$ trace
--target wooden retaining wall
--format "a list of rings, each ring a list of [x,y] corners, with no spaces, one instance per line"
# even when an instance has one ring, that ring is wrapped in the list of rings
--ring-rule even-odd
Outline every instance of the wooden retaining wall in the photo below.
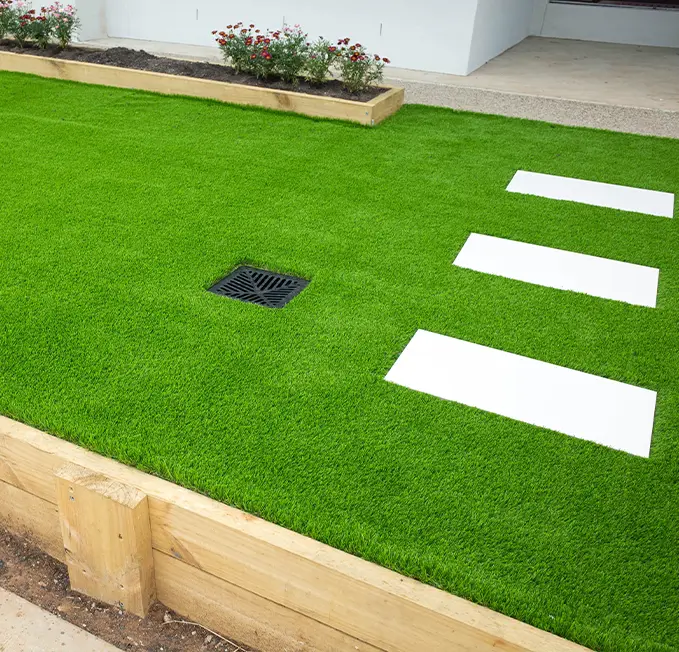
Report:
[[[213,99],[231,103],[263,107],[302,114],[315,117],[324,117],[350,121],[368,125],[375,125],[394,113],[401,107],[404,101],[404,88],[391,87],[367,103],[317,95],[202,79],[74,61],[0,51],[0,70],[33,74],[45,77],[130,89],[143,90],[166,94],[190,96]]]
[[[498,652],[585,652],[585,648],[282,528],[9,419],[0,416],[0,522],[15,532],[29,535],[49,554],[68,563],[72,584],[95,590],[95,596],[141,614],[153,597],[184,616],[266,652],[317,650],[323,652]],[[75,575],[86,574],[84,583]]]

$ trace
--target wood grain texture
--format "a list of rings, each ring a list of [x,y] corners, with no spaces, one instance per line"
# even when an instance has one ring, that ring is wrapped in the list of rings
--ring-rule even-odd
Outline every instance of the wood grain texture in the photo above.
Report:
[[[148,495],[153,549],[207,574],[380,649],[395,652],[425,649],[429,652],[494,652],[499,649],[515,652],[583,652],[585,648],[432,587],[423,584],[185,489],[98,455],[14,421],[0,417],[0,453],[5,475],[45,500],[56,502],[54,485],[49,479],[61,465],[72,462],[139,489]],[[208,614],[211,608],[206,600],[204,607]],[[218,624],[220,616],[215,610],[214,619]],[[179,605],[173,604],[178,611],[186,613]],[[187,596],[187,607],[192,604]]]
[[[0,480],[0,523],[9,530],[17,534],[27,536],[39,547],[47,553],[60,561],[65,561],[58,511],[55,505],[7,483]]]
[[[309,650],[326,650],[334,652],[382,652],[372,646],[308,617],[249,592],[235,585],[206,573],[161,552],[154,550],[154,556],[159,600],[168,607],[179,612],[192,621],[201,623],[214,630],[228,632],[234,639],[260,650],[285,650],[289,652],[305,652]]]
[[[181,95],[213,99],[230,103],[262,107],[317,117],[340,119],[368,125],[376,124],[401,106],[394,98],[400,93],[403,97],[403,89],[389,89],[369,102],[361,102],[330,97],[187,77],[110,66],[6,52],[0,52],[0,70],[33,74],[44,77],[130,89],[143,90],[172,95]]]
[[[390,116],[394,114],[400,109],[404,102],[405,96],[405,90],[402,88],[392,88],[373,100],[371,101],[375,103],[372,107],[372,116],[373,124],[378,124]]]
[[[121,483],[102,474],[73,464],[67,464],[56,472],[57,501],[64,547],[71,588],[91,597],[113,605],[144,618],[155,598],[155,586],[148,502],[146,495],[135,487]]]

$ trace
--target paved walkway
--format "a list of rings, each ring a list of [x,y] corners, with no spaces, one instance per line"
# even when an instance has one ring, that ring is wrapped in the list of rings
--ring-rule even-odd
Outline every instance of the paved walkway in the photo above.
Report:
[[[679,138],[679,49],[614,44],[536,37],[530,37],[466,77],[388,67],[386,82],[406,87],[406,102],[448,107],[456,109],[546,121],[567,125],[592,127],[626,132]],[[93,47],[127,47],[172,57],[221,63],[221,56],[216,47],[187,45],[129,39],[107,38],[85,43]]]
[[[466,77],[389,68],[391,82],[406,87],[407,102],[444,106],[456,109],[542,120],[562,124],[679,138],[679,49],[615,44],[537,37],[530,37]]]
[[[0,652],[69,652],[73,651],[92,652],[119,652],[118,649],[75,626],[7,591],[0,588]]]

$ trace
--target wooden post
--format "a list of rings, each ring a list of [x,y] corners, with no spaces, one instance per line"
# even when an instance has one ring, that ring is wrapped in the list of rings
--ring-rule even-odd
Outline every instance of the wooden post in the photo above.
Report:
[[[72,589],[104,602],[117,605],[129,612],[144,618],[155,597],[155,584],[148,503],[146,494],[135,488],[111,479],[102,474],[70,464],[59,469],[56,474],[57,500],[66,559]]]

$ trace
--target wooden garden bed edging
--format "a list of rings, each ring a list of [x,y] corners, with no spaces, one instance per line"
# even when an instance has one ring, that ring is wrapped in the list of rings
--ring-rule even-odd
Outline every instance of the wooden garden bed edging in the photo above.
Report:
[[[362,102],[261,87],[188,77],[96,64],[0,51],[0,70],[33,74],[45,77],[123,88],[149,91],[166,94],[191,96],[218,100],[230,103],[263,107],[318,117],[334,118],[369,125],[377,124],[394,113],[402,106],[404,99],[404,88],[391,87],[368,102]]]
[[[0,416],[0,523],[20,534],[27,534],[52,556],[67,562],[72,581],[80,592],[95,588],[96,598],[131,606],[129,610],[142,615],[153,596],[182,615],[266,652],[316,650],[323,652],[496,652],[585,652],[585,648],[260,519],[7,418]]]

